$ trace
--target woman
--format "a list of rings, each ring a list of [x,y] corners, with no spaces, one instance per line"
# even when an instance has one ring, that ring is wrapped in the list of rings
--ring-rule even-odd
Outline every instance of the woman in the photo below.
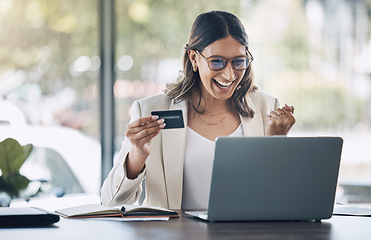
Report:
[[[216,137],[221,136],[260,136],[287,135],[294,123],[293,107],[286,105],[280,109],[277,99],[259,91],[254,85],[251,64],[253,57],[248,48],[247,35],[242,24],[236,16],[227,12],[213,11],[199,15],[193,24],[188,42],[185,47],[183,66],[183,76],[174,84],[167,87],[164,94],[135,101],[130,112],[132,119],[126,130],[126,138],[122,144],[122,148],[109,175],[102,186],[101,199],[103,204],[111,206],[135,203],[140,195],[142,179],[146,178],[146,196],[144,204],[174,209],[206,209],[211,178],[211,171]],[[186,128],[179,129],[162,130],[165,125],[164,120],[149,114],[155,110],[175,110],[182,109]]]

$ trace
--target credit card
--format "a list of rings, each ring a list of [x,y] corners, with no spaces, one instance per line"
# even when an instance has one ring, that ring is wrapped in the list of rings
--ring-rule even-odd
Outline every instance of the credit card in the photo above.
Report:
[[[182,111],[180,110],[167,110],[165,111],[153,111],[152,110],[151,115],[155,115],[159,116],[159,119],[164,119],[166,124],[164,128],[165,129],[184,128],[184,124]]]

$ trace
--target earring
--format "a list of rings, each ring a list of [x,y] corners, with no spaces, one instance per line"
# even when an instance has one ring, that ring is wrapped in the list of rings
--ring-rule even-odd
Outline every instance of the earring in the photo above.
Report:
[[[193,65],[193,71],[196,72],[197,72],[197,66]]]

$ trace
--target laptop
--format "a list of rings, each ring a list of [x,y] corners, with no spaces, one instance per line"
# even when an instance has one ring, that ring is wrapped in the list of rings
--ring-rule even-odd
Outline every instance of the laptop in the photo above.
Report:
[[[339,137],[293,137],[275,136],[273,137],[221,137],[217,139],[216,144],[208,208],[206,212],[185,212],[199,218],[210,221],[316,221],[332,218],[343,140]]]

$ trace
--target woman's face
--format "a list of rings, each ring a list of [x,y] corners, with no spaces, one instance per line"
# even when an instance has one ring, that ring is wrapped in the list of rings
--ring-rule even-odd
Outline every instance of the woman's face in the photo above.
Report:
[[[223,69],[218,71],[214,71],[210,69],[207,62],[204,57],[217,56],[221,56],[227,59],[231,59],[237,57],[246,56],[246,52],[245,47],[232,37],[228,37],[221,39],[214,42],[208,46],[199,54],[195,51],[190,51],[189,53],[190,61],[197,66],[202,84],[200,84],[201,90],[203,97],[207,98],[211,97],[220,100],[226,100],[230,98],[244,76],[246,70],[237,70],[233,68],[230,60],[228,61]]]

